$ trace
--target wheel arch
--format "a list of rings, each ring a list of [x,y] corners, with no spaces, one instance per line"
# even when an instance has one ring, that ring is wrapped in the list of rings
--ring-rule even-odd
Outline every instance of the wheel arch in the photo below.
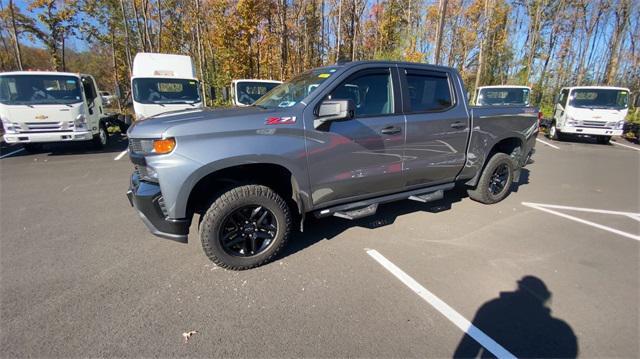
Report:
[[[524,152],[525,141],[519,136],[514,135],[502,138],[495,142],[484,158],[483,163],[480,170],[469,180],[465,184],[474,188],[478,183],[479,179],[485,168],[489,160],[497,153],[504,153],[512,157],[519,167],[523,159],[526,155]]]
[[[273,158],[259,160],[235,158],[226,160],[222,163],[213,163],[203,166],[191,175],[180,190],[178,197],[186,215],[190,216],[196,213],[202,213],[216,196],[235,185],[250,184],[260,184],[268,186],[282,196],[285,201],[301,215],[305,214],[305,209],[310,208],[305,190],[307,182],[302,171]]]

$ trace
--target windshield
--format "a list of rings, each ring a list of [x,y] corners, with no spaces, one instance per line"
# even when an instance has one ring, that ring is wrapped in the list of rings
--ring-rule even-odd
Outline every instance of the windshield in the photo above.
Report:
[[[201,101],[198,86],[198,81],[194,80],[182,79],[154,78],[135,78],[133,81],[133,93],[135,101],[144,104],[193,104]]]
[[[82,102],[82,95],[78,78],[71,76],[49,75],[5,75],[0,77],[0,103],[8,105],[25,105],[48,104],[69,104]]]
[[[256,101],[254,105],[266,108],[285,108],[294,106],[301,101],[317,88],[319,85],[333,75],[337,68],[325,67],[306,72],[296,77],[290,81],[280,85]]]
[[[237,101],[240,103],[246,105],[251,105],[252,104],[261,97],[268,92],[279,85],[280,83],[242,81],[238,81],[236,84],[237,93],[236,91]]]
[[[628,102],[629,92],[625,90],[603,89],[577,89],[572,91],[572,96],[570,105],[577,108],[590,108],[613,109],[623,109],[628,107]]]
[[[503,105],[529,105],[529,98],[530,90],[526,88],[485,88],[480,90],[477,100],[477,104],[482,106]]]

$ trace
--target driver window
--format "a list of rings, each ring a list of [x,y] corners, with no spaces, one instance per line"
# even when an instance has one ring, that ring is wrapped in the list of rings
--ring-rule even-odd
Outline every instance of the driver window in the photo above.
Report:
[[[95,89],[93,86],[93,83],[90,78],[84,77],[82,79],[83,88],[88,103],[92,103],[95,98],[97,97]]]
[[[334,100],[352,100],[355,106],[355,117],[367,117],[384,115],[393,113],[393,95],[391,75],[389,70],[374,70],[376,71],[365,70],[349,78],[332,91],[327,97],[327,99]]]

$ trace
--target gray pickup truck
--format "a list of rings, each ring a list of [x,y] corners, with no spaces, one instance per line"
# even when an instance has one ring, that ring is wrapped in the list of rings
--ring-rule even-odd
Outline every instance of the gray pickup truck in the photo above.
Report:
[[[302,230],[305,216],[312,214],[318,217],[332,216],[353,219],[375,214],[378,204],[405,199],[427,202],[442,199],[443,193],[457,185],[466,186],[471,199],[487,204],[498,202],[507,196],[533,152],[538,129],[536,108],[520,106],[470,107],[459,72],[448,67],[396,62],[353,62],[310,70],[271,90],[249,108],[199,109],[161,114],[135,123],[129,130],[129,156],[135,167],[127,196],[146,226],[157,236],[186,243],[194,213],[200,214],[199,233],[205,254],[219,266],[236,270],[252,268],[272,260],[285,245],[294,227]]]

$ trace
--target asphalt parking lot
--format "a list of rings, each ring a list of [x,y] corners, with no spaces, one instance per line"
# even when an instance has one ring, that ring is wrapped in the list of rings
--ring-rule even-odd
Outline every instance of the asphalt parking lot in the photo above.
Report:
[[[336,218],[308,221],[304,233],[295,235],[286,252],[273,263],[253,270],[233,273],[214,266],[203,254],[194,224],[189,244],[185,245],[152,237],[130,207],[125,195],[132,166],[121,152],[127,147],[123,138],[112,138],[108,149],[95,152],[74,145],[56,146],[40,154],[30,154],[17,148],[2,148],[0,155],[0,317],[2,357],[182,357],[432,357],[475,356],[484,351],[521,356],[639,357],[640,249],[640,146],[618,139],[615,145],[599,145],[587,140],[553,142],[541,137],[536,149],[535,162],[528,166],[514,192],[503,202],[488,207],[472,201],[459,190],[448,193],[444,200],[425,204],[408,201],[383,205],[376,216],[352,222]],[[187,343],[181,334],[197,330]],[[465,335],[466,330],[483,344]]]

